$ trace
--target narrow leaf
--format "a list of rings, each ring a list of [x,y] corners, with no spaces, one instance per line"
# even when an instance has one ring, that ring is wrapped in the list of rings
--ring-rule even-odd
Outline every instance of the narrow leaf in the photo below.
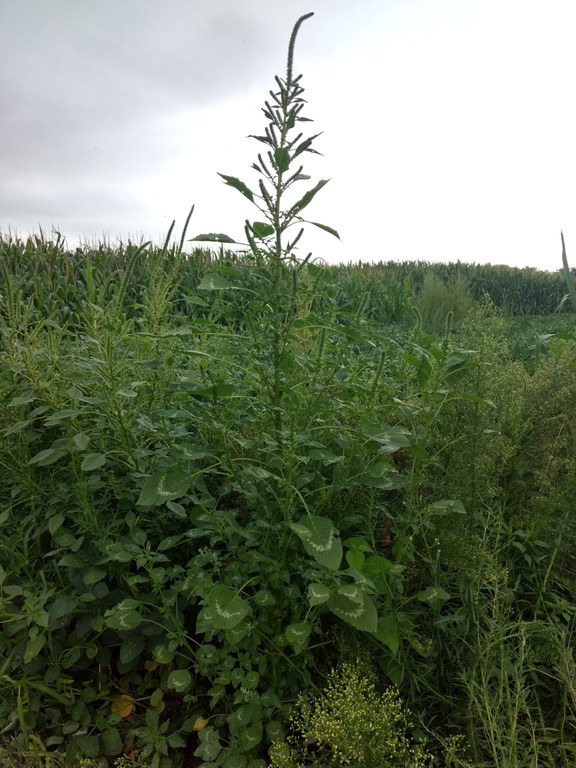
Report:
[[[333,228],[327,225],[312,221],[307,222],[334,236],[338,239],[341,239],[339,233]]]
[[[328,182],[328,180],[320,180],[314,187],[306,192],[301,199],[290,208],[287,214],[286,219],[289,221],[307,206],[315,196]]]
[[[244,182],[235,177],[222,174],[221,172],[217,174],[224,180],[226,184],[238,190],[247,198],[252,202],[254,202],[254,194]]]

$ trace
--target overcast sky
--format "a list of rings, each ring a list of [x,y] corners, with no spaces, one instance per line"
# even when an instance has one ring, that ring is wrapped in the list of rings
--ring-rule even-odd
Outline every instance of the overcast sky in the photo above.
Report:
[[[179,232],[191,204],[196,206],[188,234],[222,231],[241,239],[244,219],[256,216],[247,200],[221,182],[218,171],[255,183],[251,164],[262,147],[247,135],[261,132],[266,122],[260,110],[277,73],[284,74],[287,45],[293,23],[303,13],[316,12],[301,28],[295,55],[295,73],[301,73],[312,130],[324,132],[314,145],[323,156],[303,156],[313,182],[323,177],[331,180],[308,209],[309,217],[338,229],[341,242],[316,229],[303,238],[301,250],[333,262],[383,260],[463,261],[556,269],[560,268],[560,228],[565,231],[569,260],[576,266],[576,0],[97,0],[0,0],[0,232],[62,231],[71,245],[81,236],[89,241],[143,236],[160,242],[174,218]]]

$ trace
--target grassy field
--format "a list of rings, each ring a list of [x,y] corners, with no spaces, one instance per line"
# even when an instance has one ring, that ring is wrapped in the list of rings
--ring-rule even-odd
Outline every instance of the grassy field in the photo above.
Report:
[[[296,257],[304,211],[326,182],[312,186],[298,165],[316,137],[296,135],[304,104],[300,80],[292,75],[293,47],[301,18],[290,39],[287,71],[264,110],[269,126],[256,140],[268,147],[255,164],[259,194],[234,176],[222,179],[257,206],[256,220],[246,222],[244,254],[227,253],[225,233],[197,235],[195,243],[221,243],[219,252],[185,249],[187,229],[159,249],[148,244],[68,250],[60,240],[0,238],[0,766],[5,767],[115,766],[259,768],[420,766],[524,768],[571,767],[576,763],[576,666],[574,658],[576,603],[576,392],[575,319],[561,275],[462,265],[362,265],[335,268]],[[285,202],[299,183],[308,191]]]

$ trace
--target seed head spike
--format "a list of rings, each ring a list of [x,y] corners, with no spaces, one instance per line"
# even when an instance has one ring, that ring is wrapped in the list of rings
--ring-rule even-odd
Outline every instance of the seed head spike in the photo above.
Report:
[[[286,86],[289,88],[292,82],[292,73],[294,49],[296,39],[299,29],[303,22],[314,15],[314,11],[300,17],[297,21],[294,27],[290,38],[288,50],[287,69]]]

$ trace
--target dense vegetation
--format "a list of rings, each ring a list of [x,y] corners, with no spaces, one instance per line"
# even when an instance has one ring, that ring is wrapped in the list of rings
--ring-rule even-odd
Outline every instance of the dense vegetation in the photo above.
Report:
[[[0,477],[0,766],[149,765],[160,768],[201,764],[229,768],[320,766],[573,766],[576,760],[576,696],[575,633],[576,363],[571,302],[563,302],[564,314],[542,320],[506,316],[548,314],[561,305],[566,288],[559,275],[462,265],[384,265],[331,268],[295,256],[300,234],[289,236],[324,181],[286,203],[296,185],[309,180],[295,160],[312,149],[313,140],[297,134],[304,104],[300,79],[292,76],[292,56],[300,19],[290,39],[288,69],[263,109],[269,126],[257,140],[267,148],[255,164],[259,194],[232,175],[223,180],[257,205],[259,218],[246,223],[244,253],[185,251],[186,226],[177,243],[67,250],[62,241],[1,239]],[[231,243],[225,234],[208,234],[196,240]]]

